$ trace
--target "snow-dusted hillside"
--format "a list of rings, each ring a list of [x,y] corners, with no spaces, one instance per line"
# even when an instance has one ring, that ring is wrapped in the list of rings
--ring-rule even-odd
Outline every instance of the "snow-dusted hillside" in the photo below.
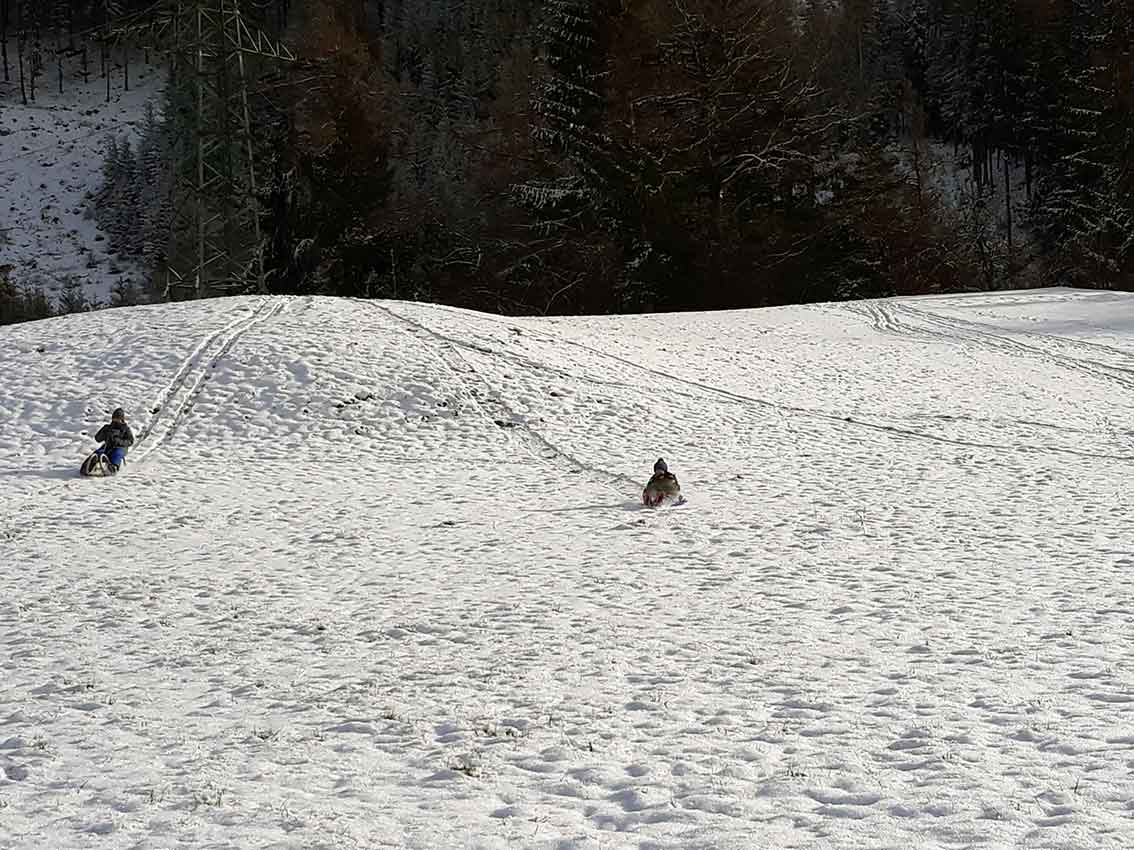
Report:
[[[975,847],[1128,848],[1134,839],[1134,519],[1134,297],[1062,290],[689,315],[521,320],[405,303],[282,298],[213,300],[76,315],[4,329],[0,395],[0,848],[735,848]],[[125,406],[141,439],[123,476],[80,481],[74,471],[114,405]],[[665,455],[690,496],[685,506],[650,512],[636,498],[656,456]]]
[[[135,261],[110,255],[106,239],[91,216],[85,197],[100,189],[106,143],[111,136],[136,143],[146,102],[155,102],[165,79],[159,67],[133,61],[129,90],[125,89],[120,67],[116,65],[107,102],[107,82],[98,76],[97,61],[87,83],[83,82],[76,59],[68,65],[62,94],[54,67],[37,83],[36,102],[23,106],[16,76],[7,84],[0,79],[0,266],[11,265],[11,281],[23,287],[41,287],[55,300],[69,277],[77,277],[87,301],[108,305],[116,280],[128,279],[140,288],[145,274]],[[13,39],[8,49],[14,63],[16,48]]]

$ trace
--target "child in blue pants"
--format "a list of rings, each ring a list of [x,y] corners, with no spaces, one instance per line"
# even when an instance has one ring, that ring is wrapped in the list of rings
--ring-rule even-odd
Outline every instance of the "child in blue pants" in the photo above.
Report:
[[[134,436],[127,422],[123,408],[117,408],[113,411],[111,422],[100,429],[95,436],[96,440],[105,444],[95,451],[109,458],[113,471],[117,472],[124,462],[128,448],[134,444]]]

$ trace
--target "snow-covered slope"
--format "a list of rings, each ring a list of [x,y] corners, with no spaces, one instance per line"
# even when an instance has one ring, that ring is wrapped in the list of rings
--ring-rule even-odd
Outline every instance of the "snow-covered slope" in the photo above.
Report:
[[[54,299],[70,276],[78,279],[89,302],[108,305],[116,281],[127,278],[140,288],[145,276],[135,261],[109,255],[107,241],[90,214],[86,196],[97,191],[102,183],[102,167],[108,138],[126,138],[136,144],[146,102],[155,102],[165,79],[158,68],[137,60],[131,64],[130,90],[126,90],[120,67],[116,65],[107,101],[107,85],[95,68],[84,84],[75,59],[68,67],[62,94],[54,68],[37,83],[36,102],[23,106],[16,76],[7,84],[0,78],[0,266],[12,265],[11,280],[22,286],[40,286]],[[13,39],[9,44],[9,54],[15,62],[16,47]]]
[[[277,298],[220,300],[109,311],[4,328],[0,408],[0,848],[735,848],[974,847],[1127,848],[1134,839],[1134,640],[1130,613],[1134,602],[1134,297],[1060,290],[689,315],[519,321],[412,303]],[[122,403],[141,438],[124,476],[104,481],[73,477],[94,431]],[[639,509],[639,488],[656,456],[665,455],[690,496],[682,508]]]

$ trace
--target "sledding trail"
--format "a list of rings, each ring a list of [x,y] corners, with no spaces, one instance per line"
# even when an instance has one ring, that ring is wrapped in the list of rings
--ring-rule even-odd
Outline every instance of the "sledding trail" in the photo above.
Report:
[[[261,299],[252,309],[250,315],[238,318],[204,340],[183,363],[151,409],[151,418],[136,440],[136,445],[130,456],[131,463],[140,463],[160,447],[174,434],[220,361],[248,331],[271,320],[285,308],[287,301],[277,297]]]
[[[953,316],[942,315],[918,306],[914,302],[897,300],[854,302],[838,305],[841,310],[866,317],[877,332],[914,341],[969,347],[977,346],[1010,357],[1022,357],[1052,364],[1090,378],[1113,382],[1128,390],[1134,389],[1134,371],[1129,364],[1134,353],[1106,345],[1047,334],[1039,334],[1016,330],[1005,331],[988,324]],[[1118,366],[1072,356],[1063,352],[1068,349],[1086,351],[1096,356],[1105,355],[1123,357],[1128,365]]]
[[[224,326],[203,338],[190,354],[183,360],[168,383],[149,410],[150,418],[147,424],[137,435],[139,443],[149,436],[162,413],[168,406],[173,395],[182,388],[193,370],[198,367],[207,350],[223,337],[237,329],[250,319],[250,315],[240,315]],[[266,301],[262,301],[248,311],[243,306],[237,310],[243,314],[249,311],[252,315],[264,308]]]
[[[502,356],[493,350],[480,346],[459,344],[455,340],[403,315],[384,302],[361,301],[380,310],[405,327],[412,336],[429,340],[439,361],[462,385],[466,399],[485,419],[505,432],[507,439],[516,439],[528,454],[542,463],[551,463],[560,467],[565,463],[588,475],[599,485],[633,502],[641,484],[629,476],[610,471],[575,456],[544,436],[530,417],[522,415],[504,400],[502,394],[487,381],[462,350],[492,357]]]
[[[995,453],[1014,452],[1042,455],[1060,455],[1134,463],[1134,451],[1103,452],[1046,443],[1031,439],[1000,442],[975,438],[957,438],[881,419],[868,412],[849,415],[764,397],[679,375],[651,364],[644,358],[635,360],[568,338],[557,338],[538,330],[528,329],[526,334],[553,342],[561,349],[565,346],[582,352],[600,363],[615,364],[614,374],[639,373],[649,380],[662,378],[666,398],[679,396],[697,404],[724,401],[746,407],[758,417],[768,417],[769,422],[783,423],[785,417],[797,417],[803,421],[792,426],[795,431],[813,438],[826,438],[831,432],[872,432],[914,442],[925,442]],[[954,337],[932,332],[921,334],[898,321],[891,307],[873,302],[856,302],[852,305],[839,305],[840,312],[852,312],[871,318],[879,333],[933,342],[957,342]],[[420,322],[413,322],[413,326],[428,334],[452,354],[481,355],[493,360],[505,360],[530,369],[551,368],[533,359],[481,344],[465,341]],[[597,382],[601,386],[624,386],[625,382]],[[578,378],[559,367],[552,367],[561,375]],[[565,458],[586,467],[581,461],[564,452]],[[626,483],[634,481],[629,476],[613,474]]]
[[[987,325],[955,317],[947,317],[903,303],[897,303],[889,307],[892,327],[902,327],[893,317],[901,316],[922,326],[916,333],[965,345],[978,345],[1011,356],[1029,357],[1053,364],[1082,376],[1114,383],[1127,391],[1134,390],[1134,379],[1127,370],[1116,370],[1106,365],[1073,357],[1053,349],[1050,342],[1057,341],[1057,337],[1032,335],[1032,344],[1021,340],[1016,335],[996,331]]]
[[[969,369],[986,364],[985,381],[1024,380],[1036,383],[1032,391],[1044,394],[1061,393],[1067,374],[1083,379],[1076,386],[1113,397],[1112,388],[1117,385],[1128,400],[1134,379],[1124,367],[1070,356],[1067,352],[1089,350],[1097,356],[1128,357],[1122,349],[1092,341],[1020,330],[1020,324],[1035,324],[1035,318],[1006,321],[1004,325],[970,320],[961,315],[969,302],[966,298],[945,299],[917,298],[856,302],[813,308],[827,315],[852,314],[867,319],[876,333],[920,347],[929,346],[965,359]],[[954,408],[947,411],[915,413],[909,424],[932,423],[947,431],[1005,435],[999,444],[981,439],[966,438],[959,441],[988,449],[1108,460],[1125,464],[1132,461],[1134,429],[1116,424],[1109,415],[1097,413],[1081,425],[1040,420],[1017,408],[1005,408],[1002,415],[994,416]],[[946,441],[958,438],[929,432],[930,438]],[[1043,303],[1050,307],[1064,302],[1053,298]],[[906,377],[897,372],[897,381]]]

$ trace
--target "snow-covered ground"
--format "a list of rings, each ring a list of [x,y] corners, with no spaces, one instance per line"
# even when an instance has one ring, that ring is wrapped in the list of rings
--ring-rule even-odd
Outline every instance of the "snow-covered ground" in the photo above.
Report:
[[[699,848],[1129,848],[1134,833],[1134,296],[1054,290],[686,315],[520,320],[410,303],[291,298],[211,300],[78,315],[4,328],[0,390],[0,844],[1,848],[498,848],[692,850]],[[141,439],[123,476],[101,481],[74,477],[92,435],[117,403],[126,407]],[[690,497],[684,507],[640,509],[639,490],[656,456],[664,454]]]
[[[77,276],[88,301],[108,304],[115,282],[123,277],[142,285],[145,275],[135,261],[109,255],[107,241],[88,211],[85,196],[101,187],[104,156],[109,137],[127,138],[136,144],[146,102],[155,101],[165,78],[159,66],[144,64],[142,52],[135,51],[130,68],[130,89],[126,91],[121,69],[117,64],[111,77],[110,102],[106,97],[106,81],[99,76],[97,53],[92,57],[88,83],[83,82],[77,58],[67,61],[62,94],[54,63],[37,82],[35,102],[23,106],[16,71],[7,84],[0,77],[0,266],[12,265],[11,280],[21,286],[40,286],[55,299],[68,277]],[[13,39],[9,44],[10,63],[15,63],[16,47]]]

